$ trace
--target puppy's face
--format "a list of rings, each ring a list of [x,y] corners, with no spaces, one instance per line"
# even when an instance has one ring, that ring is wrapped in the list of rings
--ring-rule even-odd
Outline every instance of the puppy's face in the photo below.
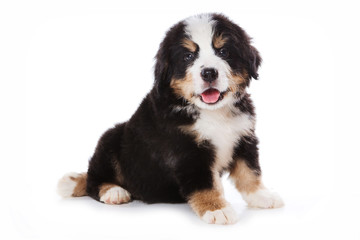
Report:
[[[251,77],[257,79],[257,69],[260,64],[261,59],[256,49],[250,45],[250,39],[242,29],[223,16],[214,14],[206,14],[189,18],[174,26],[168,33],[160,47],[157,57],[157,62],[155,72],[156,83],[158,88],[164,88],[169,87],[175,95],[179,98],[185,99],[189,104],[193,104],[201,108],[214,110],[232,102],[241,96],[242,93],[249,84]]]

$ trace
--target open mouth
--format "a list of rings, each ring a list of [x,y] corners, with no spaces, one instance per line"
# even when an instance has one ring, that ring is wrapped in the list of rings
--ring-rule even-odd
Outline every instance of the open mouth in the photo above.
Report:
[[[224,98],[224,96],[227,92],[228,91],[221,92],[218,90],[214,88],[210,88],[208,89],[202,93],[201,93],[200,97],[201,101],[202,101],[207,104],[214,104],[220,101]]]

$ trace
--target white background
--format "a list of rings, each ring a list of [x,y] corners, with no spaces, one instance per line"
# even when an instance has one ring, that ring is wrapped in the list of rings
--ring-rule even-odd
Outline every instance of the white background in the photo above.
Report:
[[[358,8],[354,1],[240,1],[97,1],[0,1],[0,54],[1,148],[0,239],[209,239],[344,239],[360,239],[359,220],[360,209],[359,144],[359,73],[360,43]],[[259,72],[261,80],[252,82],[250,89],[257,108],[257,133],[260,139],[260,152],[264,183],[281,194],[286,204],[285,208],[274,210],[249,209],[227,179],[223,178],[227,198],[233,205],[239,216],[239,223],[229,226],[207,225],[197,218],[186,204],[160,204],[148,205],[138,202],[115,206],[101,204],[87,197],[65,200],[56,195],[56,182],[63,174],[70,171],[86,171],[88,161],[101,134],[115,123],[127,120],[136,109],[142,99],[152,86],[154,57],[166,30],[175,23],[189,16],[205,12],[222,12],[245,29],[253,39],[264,60]]]

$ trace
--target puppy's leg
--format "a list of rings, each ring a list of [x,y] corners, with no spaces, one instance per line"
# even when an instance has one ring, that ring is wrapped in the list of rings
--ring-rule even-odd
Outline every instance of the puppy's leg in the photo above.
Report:
[[[237,216],[236,212],[232,208],[228,202],[224,199],[223,190],[219,173],[214,167],[214,161],[216,164],[215,154],[210,145],[206,141],[199,144],[190,144],[186,146],[187,158],[179,160],[176,168],[174,174],[180,188],[180,192],[197,215],[203,220],[208,223],[223,224],[230,224],[236,222]]]
[[[120,162],[116,155],[117,148],[113,146],[120,146],[121,142],[120,141],[123,131],[124,126],[123,124],[117,125],[113,128],[105,132],[99,141],[96,149],[89,163],[87,178],[86,191],[90,197],[94,198],[95,200],[103,202],[107,204],[120,204],[128,202],[131,200],[131,196],[128,191],[121,187],[123,184],[123,176],[121,170]]]
[[[258,160],[258,151],[257,144],[258,142],[255,136],[247,137],[242,140],[239,145],[235,150],[235,162],[230,172],[230,177],[234,182],[236,187],[250,207],[267,208],[275,208],[282,207],[284,204],[282,200],[278,194],[269,190],[262,184],[261,177],[261,172]]]
[[[205,222],[215,224],[231,224],[236,222],[237,218],[237,214],[227,201],[224,199],[222,186],[220,184],[220,178],[218,175],[216,181],[218,184],[214,184],[213,188],[195,191],[189,195],[188,200],[189,204],[198,216],[202,218]]]
[[[237,160],[230,174],[230,178],[234,181],[236,187],[241,194],[243,198],[248,204],[250,207],[267,208],[277,208],[283,206],[283,201],[277,193],[269,191],[262,183],[260,174],[255,170],[249,168],[244,160]]]
[[[93,198],[98,201],[108,204],[120,204],[129,202],[131,199],[131,194],[126,190],[119,185],[120,181],[118,181],[119,178],[114,177],[116,173],[115,172],[112,174],[112,178],[108,178],[110,174],[106,175],[101,172],[97,171],[101,167],[105,168],[100,165],[94,165],[95,161],[93,161],[88,171],[87,183],[86,190],[89,196]],[[109,171],[108,173],[113,173]],[[110,170],[114,171],[113,169]]]

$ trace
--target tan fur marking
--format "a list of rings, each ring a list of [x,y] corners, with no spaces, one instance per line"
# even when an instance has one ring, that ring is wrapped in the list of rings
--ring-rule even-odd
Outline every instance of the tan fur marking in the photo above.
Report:
[[[183,79],[176,79],[174,78],[172,79],[170,84],[171,88],[173,88],[175,94],[180,97],[184,97],[187,100],[191,102],[193,97],[194,89],[192,78],[190,73],[187,73]]]
[[[102,184],[99,188],[99,198],[100,198],[110,189],[114,187],[118,187],[118,185],[113,184],[109,183],[106,183]]]
[[[222,47],[223,47],[227,40],[227,38],[225,38],[224,39],[223,34],[221,34],[219,35],[214,37],[213,41],[214,47],[218,49]]]
[[[242,77],[245,79],[249,79],[249,75],[247,71],[245,69],[242,73]]]
[[[79,175],[81,176],[75,178],[75,177],[70,176],[70,179],[75,182],[76,182],[76,186],[73,191],[72,196],[73,197],[78,197],[85,196],[87,195],[86,190],[87,173],[83,173]]]
[[[182,46],[188,49],[189,51],[194,52],[195,52],[197,48],[196,44],[192,41],[186,38],[182,41]]]
[[[245,76],[238,74],[230,74],[228,77],[230,81],[229,82],[229,88],[232,93],[234,93],[238,92],[241,88],[245,88],[246,84]]]
[[[244,161],[241,161],[237,160],[233,168],[230,172],[230,178],[234,181],[235,185],[239,192],[252,193],[263,187],[262,186],[261,177],[254,172],[254,170],[251,170]]]
[[[195,193],[191,195],[189,199],[189,203],[190,205],[193,209],[199,216],[203,216],[207,211],[213,211],[221,209],[225,207],[226,207],[226,202],[222,195],[220,191],[212,189],[213,190],[203,190]]]

